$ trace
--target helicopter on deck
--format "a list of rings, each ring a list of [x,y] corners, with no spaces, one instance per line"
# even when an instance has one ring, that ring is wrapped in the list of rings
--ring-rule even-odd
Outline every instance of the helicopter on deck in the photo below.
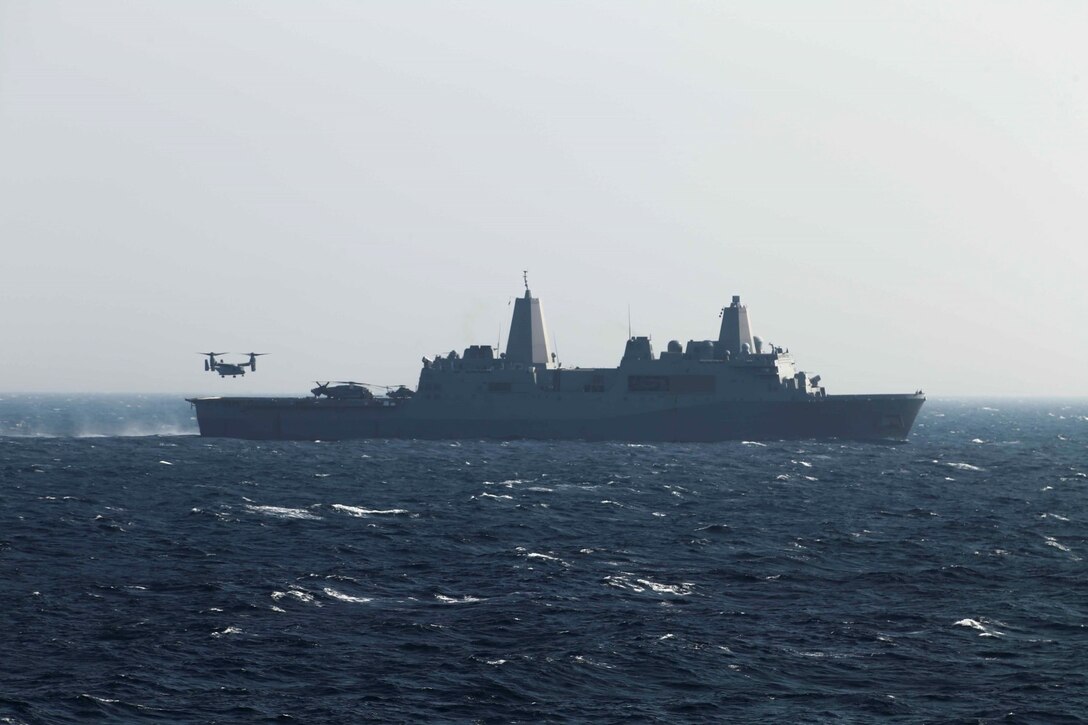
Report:
[[[234,363],[229,363],[221,360],[217,360],[217,356],[227,355],[231,353],[221,352],[203,352],[198,354],[205,356],[209,359],[204,361],[204,367],[205,371],[217,372],[222,377],[229,377],[245,376],[247,366],[251,372],[255,372],[256,368],[256,357],[268,354],[254,352],[246,353],[249,357],[248,362]]]
[[[310,391],[316,397],[324,396],[330,399],[370,399],[374,397],[372,392],[362,383],[351,381],[327,381],[323,383],[315,380],[317,386]]]
[[[394,400],[404,400],[413,396],[414,392],[405,386],[389,386],[377,385],[352,381],[327,381],[323,383],[315,380],[317,386],[310,391],[317,399],[323,396],[332,399],[354,399],[369,400],[375,397],[369,388],[373,387],[385,389],[387,398]]]

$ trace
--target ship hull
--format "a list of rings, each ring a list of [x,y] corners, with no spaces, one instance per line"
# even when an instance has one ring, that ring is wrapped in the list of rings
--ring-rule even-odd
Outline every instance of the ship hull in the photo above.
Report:
[[[685,406],[665,406],[624,413],[602,411],[572,416],[558,407],[538,415],[476,416],[409,402],[397,405],[376,404],[370,401],[277,398],[192,398],[202,436],[266,440],[339,440],[371,438],[597,440],[644,442],[705,442],[735,440],[846,439],[863,440],[905,440],[925,399],[921,394],[904,395],[846,395],[772,401],[717,401]]]

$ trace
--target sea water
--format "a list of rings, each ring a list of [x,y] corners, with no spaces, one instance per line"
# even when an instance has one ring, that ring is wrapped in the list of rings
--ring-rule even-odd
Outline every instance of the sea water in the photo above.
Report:
[[[1088,401],[930,400],[907,443],[803,442],[631,445],[619,443],[445,441],[258,442],[198,438],[191,409],[180,397],[4,396],[0,415],[0,722],[475,722],[1084,722],[1088,706]]]

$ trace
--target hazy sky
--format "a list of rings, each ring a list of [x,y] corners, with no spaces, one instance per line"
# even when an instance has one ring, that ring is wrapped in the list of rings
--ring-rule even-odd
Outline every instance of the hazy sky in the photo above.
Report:
[[[716,338],[718,308],[740,293],[762,338],[790,348],[802,368],[821,375],[829,393],[926,391],[932,394],[1088,395],[1088,3],[1078,2],[342,2],[0,2],[0,391],[306,392],[316,378],[416,384],[420,357],[503,338],[525,268],[566,366],[613,366],[622,354],[630,305],[635,334],[651,334],[658,350],[670,339]],[[196,350],[270,351],[253,377],[221,380],[204,372]]]

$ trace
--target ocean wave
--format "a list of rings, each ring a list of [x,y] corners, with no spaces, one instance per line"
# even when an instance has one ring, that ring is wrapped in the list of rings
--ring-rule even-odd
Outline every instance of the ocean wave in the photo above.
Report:
[[[945,465],[958,470],[978,472],[985,470],[978,466],[971,464],[960,462],[947,462]]]
[[[320,520],[321,517],[305,509],[265,505],[246,504],[244,508],[249,512],[283,519]]]
[[[695,586],[691,583],[671,584],[660,583],[645,577],[640,577],[627,571],[616,575],[609,575],[604,578],[605,583],[610,586],[631,591],[635,593],[651,592],[659,594],[665,594],[683,597],[693,594]]]
[[[965,618],[952,623],[956,626],[966,627],[978,631],[980,637],[999,637],[1004,636],[1004,634],[978,620],[970,618]]]
[[[0,444],[5,503],[0,509],[0,560],[14,564],[6,639],[20,666],[0,672],[0,715],[21,722],[144,721],[133,702],[163,707],[162,720],[348,722],[363,712],[374,721],[606,722],[617,714],[668,721],[958,721],[990,716],[978,702],[999,702],[992,712],[1038,713],[1039,722],[1075,721],[1088,707],[1081,682],[1081,556],[1088,428],[1072,419],[1083,407],[997,405],[1002,414],[979,412],[977,403],[929,402],[909,443],[885,446],[848,442],[627,446],[549,441],[346,441],[326,444],[198,438],[5,438]]]
[[[354,596],[342,593],[330,587],[326,587],[322,590],[327,596],[338,601],[349,603],[366,603],[372,601],[372,598]]]
[[[332,504],[331,508],[354,517],[365,517],[377,515],[398,515],[409,514],[409,511],[405,509],[371,509],[341,504]]]
[[[466,595],[461,597],[452,597],[440,594],[435,594],[434,597],[440,602],[444,604],[472,604],[484,601],[485,599]]]

